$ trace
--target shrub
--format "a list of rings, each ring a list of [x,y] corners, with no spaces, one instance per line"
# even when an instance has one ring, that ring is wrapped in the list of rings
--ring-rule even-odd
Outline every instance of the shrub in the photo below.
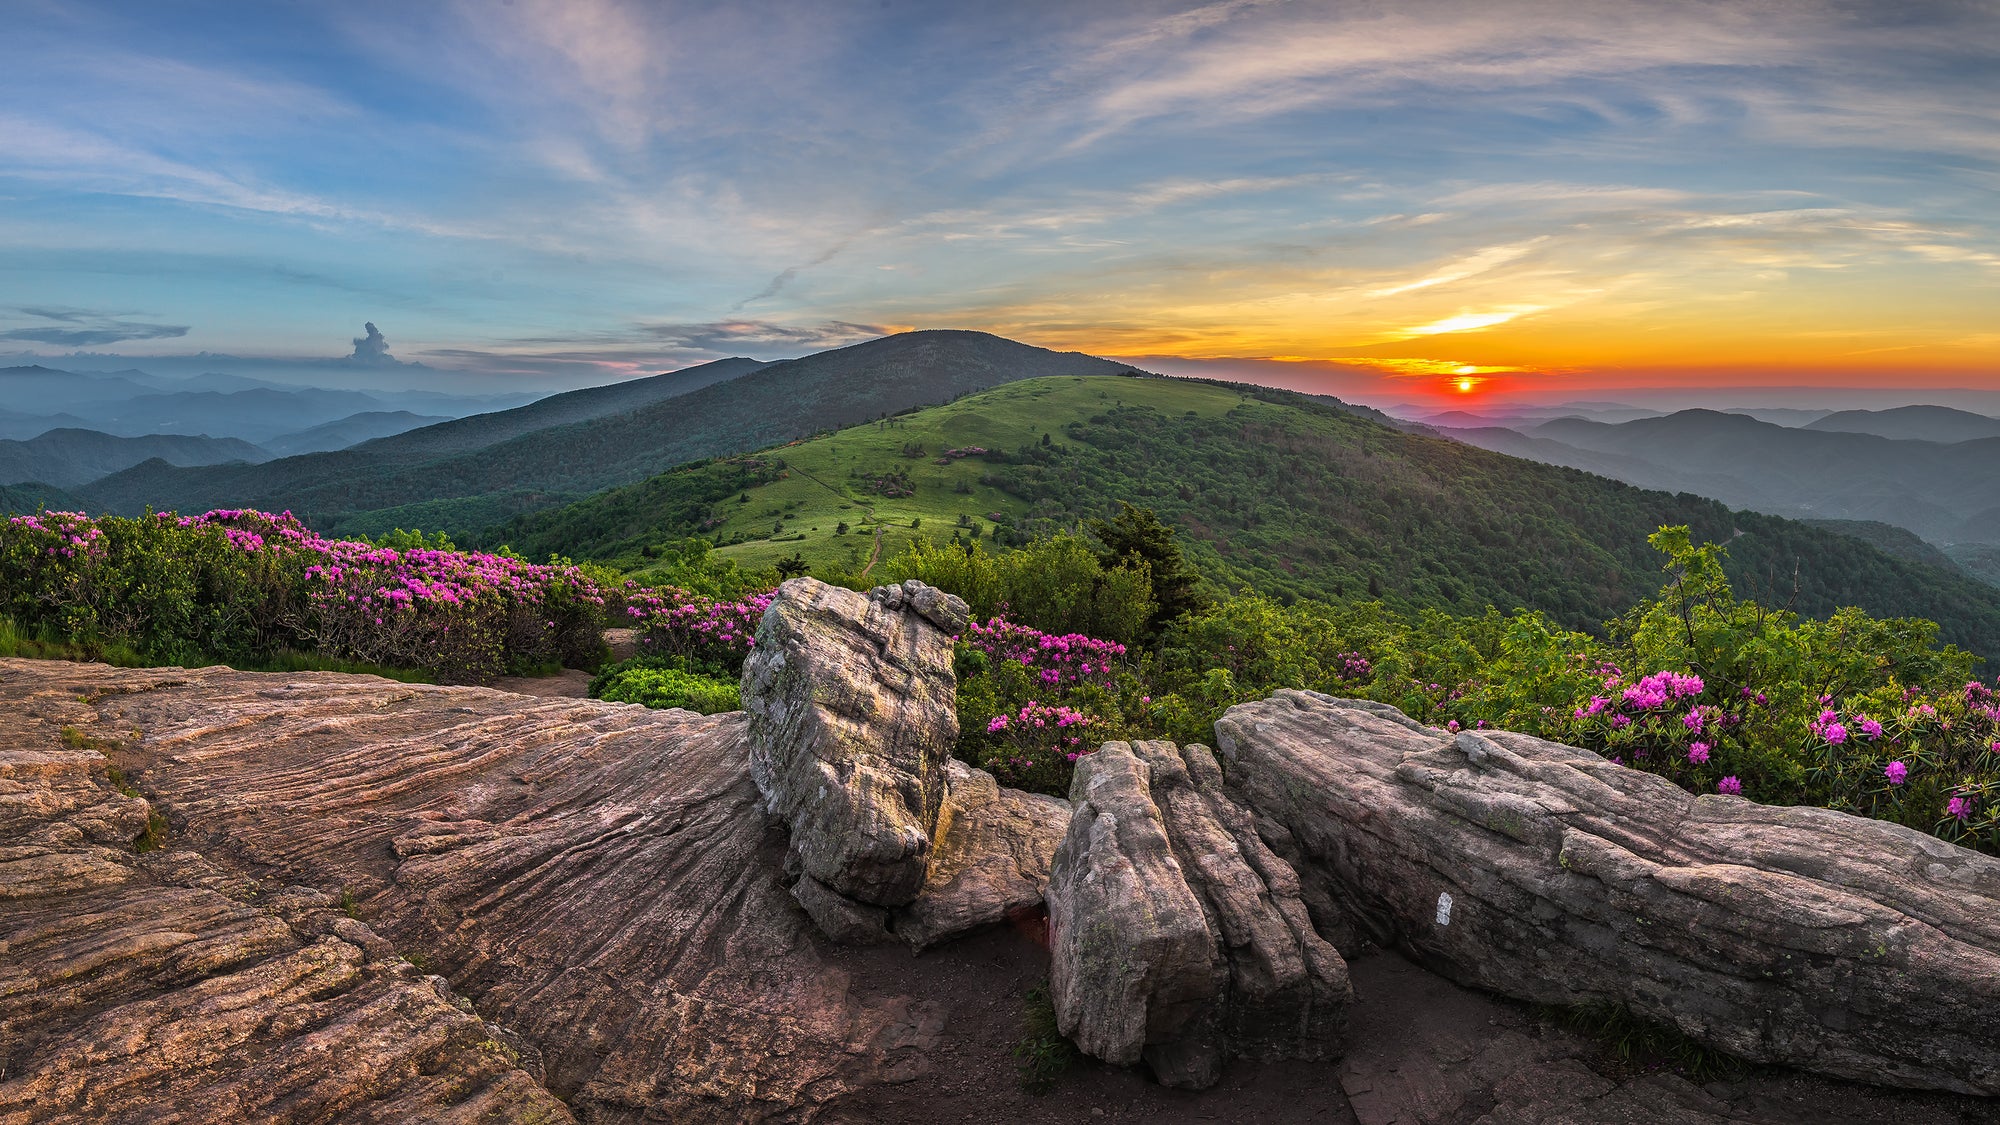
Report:
[[[739,685],[712,665],[675,657],[639,657],[615,665],[599,673],[590,684],[589,693],[592,697],[614,702],[634,703],[653,708],[681,708],[704,714],[716,714],[740,709]]]
[[[127,647],[149,662],[194,664],[225,660],[253,665],[288,651],[388,667],[422,669],[446,681],[479,681],[506,672],[557,663],[589,663],[601,650],[605,600],[598,582],[565,561],[539,566],[505,555],[467,553],[430,546],[395,547],[319,537],[289,515],[219,509],[194,518],[160,514],[137,518],[58,513],[13,517],[0,526],[0,613],[38,637],[57,638],[93,655]]]
[[[710,664],[732,674],[739,673],[755,641],[755,634],[774,593],[768,590],[735,600],[720,600],[670,588],[657,590],[635,588],[626,590],[628,616],[642,631],[638,646],[645,655],[673,657]]]

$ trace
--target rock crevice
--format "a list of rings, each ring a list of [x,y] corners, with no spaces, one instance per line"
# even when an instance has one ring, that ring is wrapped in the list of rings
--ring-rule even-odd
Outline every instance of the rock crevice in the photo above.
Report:
[[[1200,1088],[1216,1083],[1226,1057],[1323,1060],[1336,1056],[1352,996],[1345,962],[1311,925],[1295,875],[1258,837],[1249,813],[1222,793],[1222,774],[1208,748],[1159,742],[1110,743],[1079,761],[1072,790],[1075,813],[1053,863],[1049,893],[1053,996],[1060,1027],[1085,1053],[1124,1066],[1146,1061],[1164,1084]]]

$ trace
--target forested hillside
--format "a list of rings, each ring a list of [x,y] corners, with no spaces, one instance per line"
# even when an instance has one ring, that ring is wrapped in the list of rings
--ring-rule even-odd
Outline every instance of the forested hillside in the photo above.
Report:
[[[1534,607],[1571,627],[1592,628],[1659,588],[1659,561],[1646,538],[1661,525],[1688,525],[1696,539],[1727,543],[1729,574],[1744,594],[1814,616],[1851,604],[1883,616],[1921,616],[1942,622],[1945,637],[1982,654],[2000,654],[2000,592],[1949,569],[1887,554],[1861,539],[1692,497],[1644,490],[1573,470],[1518,460],[1443,439],[1394,431],[1315,398],[1262,388],[1153,378],[1070,378],[1013,384],[941,407],[748,457],[694,465],[497,528],[489,537],[533,554],[558,552],[643,566],[645,554],[689,536],[706,536],[747,565],[767,566],[787,556],[859,570],[914,538],[988,537],[1012,543],[1109,513],[1119,499],[1150,507],[1181,530],[1198,565],[1222,583],[1291,597],[1380,598],[1396,607],[1474,611]]]
[[[436,427],[332,454],[280,460],[252,472],[172,470],[152,463],[96,483],[84,495],[96,506],[129,513],[150,505],[190,510],[243,505],[292,510],[317,526],[360,530],[438,519],[461,526],[550,505],[566,498],[637,480],[690,460],[762,447],[1026,378],[1046,375],[1118,372],[1122,365],[1080,354],[1053,352],[978,332],[930,331],[903,334],[776,364],[634,409],[538,428],[439,456],[430,447],[409,451]],[[446,423],[456,432],[516,413]]]

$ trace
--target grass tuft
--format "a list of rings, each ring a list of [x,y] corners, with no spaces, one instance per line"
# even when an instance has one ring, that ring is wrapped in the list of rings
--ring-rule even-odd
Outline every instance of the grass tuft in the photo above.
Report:
[[[1599,1043],[1619,1067],[1636,1071],[1671,1069],[1695,1081],[1740,1078],[1752,1068],[1749,1063],[1697,1041],[1677,1029],[1636,1016],[1620,1004],[1602,1003],[1570,1008],[1545,1006],[1537,1010],[1545,1021]]]
[[[1052,1092],[1062,1077],[1082,1058],[1077,1049],[1060,1031],[1052,997],[1046,988],[1030,989],[1025,998],[1024,1034],[1013,1050],[1018,1061],[1021,1085],[1025,1092],[1037,1097]]]

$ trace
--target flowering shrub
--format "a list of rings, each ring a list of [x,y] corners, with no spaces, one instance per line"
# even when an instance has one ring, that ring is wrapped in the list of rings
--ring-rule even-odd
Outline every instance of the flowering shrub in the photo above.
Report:
[[[0,612],[24,626],[89,645],[126,644],[153,660],[187,662],[264,657],[290,649],[388,666],[425,669],[448,681],[476,681],[540,665],[590,663],[601,650],[605,595],[581,569],[565,564],[533,564],[508,556],[424,548],[404,550],[318,536],[290,515],[218,509],[199,516],[89,517],[73,512],[11,517],[0,530]]]
[[[649,590],[628,584],[626,594],[628,618],[642,631],[638,647],[648,655],[679,657],[714,664],[734,674],[739,672],[755,642],[756,630],[775,593],[767,591],[735,600],[721,600],[672,589]]]
[[[1056,635],[994,617],[983,624],[974,621],[960,640],[992,661],[1012,662],[1029,671],[1035,681],[1051,689],[1064,689],[1092,683],[1114,688],[1118,678],[1116,663],[1127,654],[1127,646],[1074,633]]]
[[[1015,710],[1001,712],[988,719],[984,730],[985,742],[977,764],[993,773],[1002,784],[1029,790],[1066,792],[1075,761],[1096,749],[1095,728],[1102,725],[1097,719],[1070,706],[1030,700]]]

